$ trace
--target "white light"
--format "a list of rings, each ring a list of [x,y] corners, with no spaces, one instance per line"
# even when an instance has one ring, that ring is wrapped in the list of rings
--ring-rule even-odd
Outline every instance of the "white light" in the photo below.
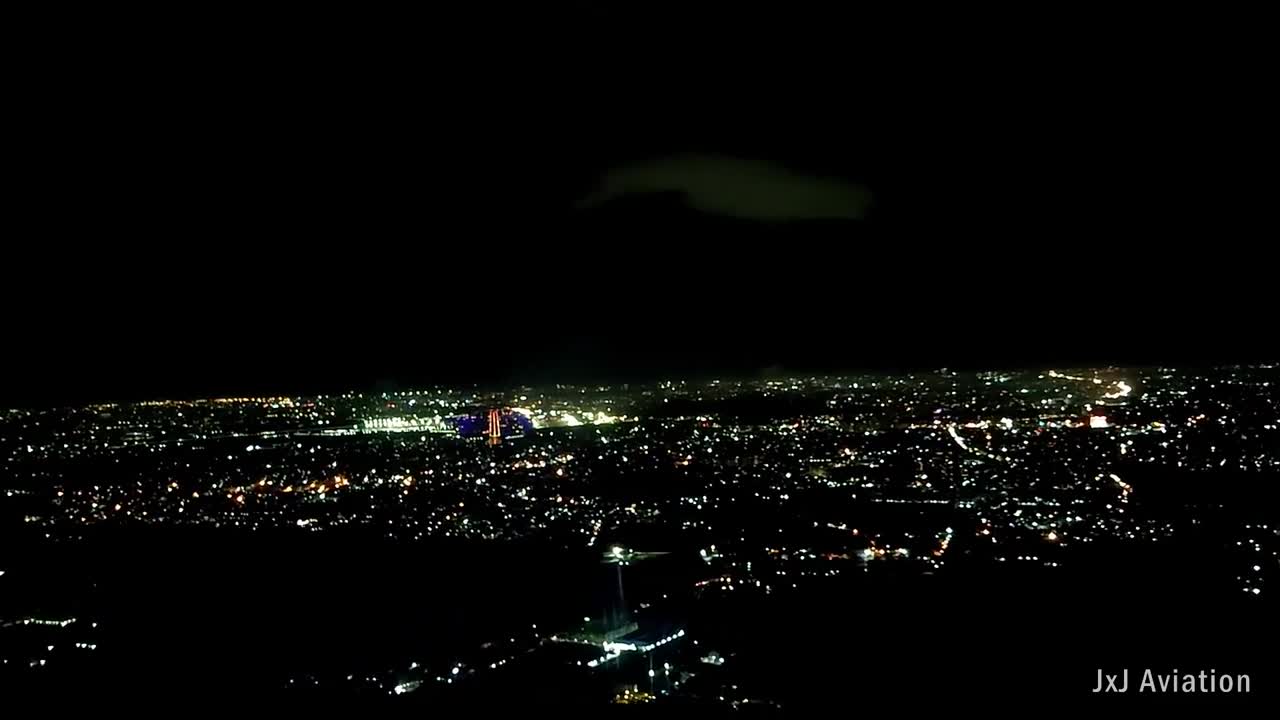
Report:
[[[652,669],[651,668],[648,672],[648,676],[651,678],[655,677],[656,672]]]
[[[1106,393],[1103,397],[1110,399],[1114,399],[1128,396],[1132,392],[1133,388],[1123,381],[1118,381],[1116,385],[1118,389],[1115,393]]]

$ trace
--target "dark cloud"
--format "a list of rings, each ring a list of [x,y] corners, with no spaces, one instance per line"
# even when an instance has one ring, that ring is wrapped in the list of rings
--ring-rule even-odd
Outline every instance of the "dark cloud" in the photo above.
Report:
[[[606,173],[596,191],[581,201],[581,207],[593,207],[623,196],[654,193],[680,193],[690,207],[706,213],[766,222],[814,219],[862,219],[867,211],[872,197],[865,187],[842,179],[804,174],[767,162],[722,156],[696,155],[681,155],[620,167]]]

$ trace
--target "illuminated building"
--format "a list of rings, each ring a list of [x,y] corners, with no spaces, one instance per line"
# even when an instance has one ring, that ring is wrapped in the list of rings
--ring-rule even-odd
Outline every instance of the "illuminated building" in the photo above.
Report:
[[[457,433],[465,437],[485,437],[491,445],[505,438],[512,438],[524,436],[533,430],[533,425],[528,415],[509,408],[491,408],[478,412],[472,413],[456,418]]]
[[[361,423],[361,431],[367,433],[421,432],[444,433],[453,432],[453,427],[439,415],[430,417],[390,417],[366,418]]]
[[[499,442],[501,438],[501,420],[500,412],[496,409],[490,409],[488,413],[488,421],[487,436],[490,444],[495,444]]]

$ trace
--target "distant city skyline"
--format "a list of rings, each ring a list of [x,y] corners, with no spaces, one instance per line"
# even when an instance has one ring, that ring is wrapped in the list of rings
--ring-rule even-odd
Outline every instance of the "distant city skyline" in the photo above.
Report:
[[[437,3],[366,14],[354,8],[221,9],[19,6],[9,24],[0,341],[0,703],[28,707],[232,704],[241,709],[354,702],[424,716],[644,704],[661,713],[839,716],[865,706],[934,715],[1102,709],[1104,678],[1140,690],[1152,674],[1210,703],[1275,705],[1280,656],[1280,352],[1275,343],[1276,134],[1273,20],[1195,8],[905,8],[847,3],[824,14],[789,6],[596,2],[556,4]]]
[[[788,669],[823,649],[857,647],[833,668],[864,695],[898,696],[904,674],[933,672],[915,660],[954,650],[953,632],[985,660],[952,668],[957,683],[993,691],[992,667],[1011,674],[1027,664],[1016,643],[1049,643],[1036,666],[1073,668],[1072,645],[1163,658],[1154,642],[1133,643],[1134,632],[1168,636],[1172,615],[1210,612],[1263,633],[1273,613],[1280,527],[1274,523],[1275,476],[1280,470],[1280,364],[1209,369],[1112,367],[897,373],[491,388],[441,387],[409,391],[128,403],[0,411],[0,536],[24,553],[0,557],[7,602],[0,612],[0,676],[36,693],[52,687],[146,688],[256,696],[381,698],[404,703],[490,702],[496,689],[556,687],[552,702],[678,702],[795,707],[834,688],[816,665]],[[1063,670],[1027,680],[1029,687],[1068,693],[1076,675]],[[1223,637],[1215,624],[1178,629],[1178,645]],[[1263,678],[1268,661],[1243,655],[1233,672]],[[741,672],[761,662],[769,673]]]

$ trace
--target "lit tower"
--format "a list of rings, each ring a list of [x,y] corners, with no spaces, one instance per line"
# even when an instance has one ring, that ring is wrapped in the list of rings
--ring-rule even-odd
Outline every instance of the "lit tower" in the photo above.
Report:
[[[489,444],[494,445],[498,444],[501,439],[501,414],[499,410],[495,408],[488,411],[488,423],[487,434]]]

